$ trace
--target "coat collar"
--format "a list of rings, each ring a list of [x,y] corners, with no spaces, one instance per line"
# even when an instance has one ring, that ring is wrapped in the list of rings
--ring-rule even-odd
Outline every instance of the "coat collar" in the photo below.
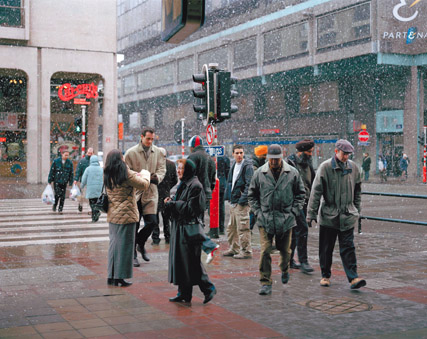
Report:
[[[144,150],[142,142],[142,141],[141,137],[140,140],[138,144],[138,150],[139,152],[143,152]],[[154,151],[153,149],[153,145],[151,145],[148,151],[151,153],[155,152]]]
[[[349,159],[346,163],[346,166],[344,170],[339,166],[335,158],[335,156],[333,156],[331,160],[331,165],[334,170],[337,170],[342,171],[342,176],[343,176],[352,172],[352,165],[350,160]]]

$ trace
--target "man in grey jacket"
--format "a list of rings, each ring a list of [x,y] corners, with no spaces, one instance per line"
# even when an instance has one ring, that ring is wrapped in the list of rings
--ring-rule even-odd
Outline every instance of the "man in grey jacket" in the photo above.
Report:
[[[319,255],[322,278],[319,285],[326,287],[330,286],[331,269],[334,246],[338,236],[341,260],[351,289],[357,289],[366,285],[366,281],[358,278],[356,256],[354,242],[354,228],[358,223],[359,216],[361,209],[361,182],[359,169],[354,162],[348,159],[354,148],[347,140],[341,139],[336,142],[335,151],[335,156],[321,164],[318,168],[312,188],[308,206],[307,221],[310,226],[313,221],[317,222],[318,214],[320,205],[319,222],[320,226],[319,245]]]
[[[283,284],[287,284],[289,280],[289,264],[291,251],[290,246],[291,242],[292,228],[296,226],[296,218],[303,207],[305,194],[305,189],[298,170],[283,161],[283,156],[282,149],[278,144],[273,144],[268,147],[267,158],[268,162],[259,168],[254,174],[249,188],[248,199],[252,210],[257,218],[256,224],[259,228],[261,248],[260,268],[260,279],[262,287],[259,292],[260,295],[268,295],[272,293],[271,264],[271,255],[273,238],[275,237],[276,247],[280,252],[280,266],[282,273],[281,279]]]
[[[125,154],[125,162],[133,171],[140,172],[142,169],[147,170],[151,173],[150,184],[150,188],[142,192],[137,190],[136,194],[136,198],[140,215],[140,219],[144,217],[144,226],[138,233],[139,223],[137,223],[136,232],[136,248],[141,254],[142,258],[146,261],[150,261],[145,249],[145,243],[151,234],[153,230],[158,224],[157,216],[158,198],[158,192],[157,185],[164,179],[166,172],[166,160],[159,148],[153,145],[154,137],[154,129],[149,127],[145,127],[142,132],[140,142],[128,150]],[[134,257],[134,266],[138,267],[139,263],[136,257],[136,251]]]

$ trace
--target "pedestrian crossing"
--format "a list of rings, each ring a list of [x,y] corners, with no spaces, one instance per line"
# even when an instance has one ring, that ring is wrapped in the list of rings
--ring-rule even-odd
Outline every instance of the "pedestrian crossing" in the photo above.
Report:
[[[102,213],[98,222],[93,223],[89,214],[90,210],[89,204],[85,203],[83,208],[83,212],[78,212],[78,202],[66,199],[62,215],[52,211],[52,205],[47,205],[42,203],[41,199],[9,199],[5,200],[0,200],[0,247],[33,245],[38,244],[51,244],[85,242],[104,241],[110,240],[108,236],[109,232],[105,213]]]

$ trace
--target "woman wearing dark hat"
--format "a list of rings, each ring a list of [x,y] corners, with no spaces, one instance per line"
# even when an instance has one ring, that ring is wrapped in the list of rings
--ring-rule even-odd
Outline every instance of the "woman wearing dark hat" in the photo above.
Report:
[[[202,185],[195,174],[196,166],[192,160],[188,159],[179,159],[177,171],[180,182],[175,197],[165,199],[165,207],[170,212],[172,221],[170,233],[169,267],[168,272],[169,282],[178,285],[178,293],[175,298],[170,298],[169,301],[174,302],[190,302],[192,298],[192,287],[197,284],[205,296],[203,303],[207,303],[213,298],[216,293],[215,286],[210,282],[204,267],[201,262],[201,257],[202,243],[189,243],[184,231],[184,227],[194,224],[202,223],[199,216],[204,212],[206,199]]]

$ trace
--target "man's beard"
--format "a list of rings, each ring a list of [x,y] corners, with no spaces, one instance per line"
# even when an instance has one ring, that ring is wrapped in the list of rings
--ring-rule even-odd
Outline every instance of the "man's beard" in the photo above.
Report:
[[[301,156],[296,156],[297,163],[304,167],[313,165],[312,164],[312,156],[307,155],[304,153],[302,153]]]

